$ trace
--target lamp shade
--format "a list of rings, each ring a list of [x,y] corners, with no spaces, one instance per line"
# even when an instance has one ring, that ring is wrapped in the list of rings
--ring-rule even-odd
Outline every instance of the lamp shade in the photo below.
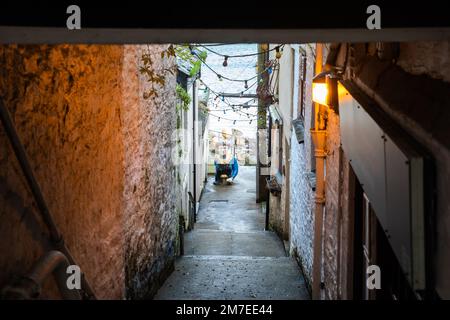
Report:
[[[328,105],[328,91],[327,84],[325,83],[314,83],[313,81],[312,90],[312,100],[317,103],[325,105]]]
[[[337,81],[338,77],[330,71],[325,71],[320,73],[313,78],[312,91],[312,100],[315,102],[329,107],[336,111],[338,107],[337,96]]]

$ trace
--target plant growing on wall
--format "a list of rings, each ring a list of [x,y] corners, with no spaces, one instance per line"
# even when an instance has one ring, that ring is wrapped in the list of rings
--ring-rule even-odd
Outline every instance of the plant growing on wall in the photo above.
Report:
[[[166,67],[162,63],[160,68],[155,68],[154,60],[158,57],[161,59],[168,58],[177,58],[182,63],[184,63],[189,70],[189,74],[191,77],[196,75],[200,71],[202,60],[204,61],[207,55],[206,51],[195,50],[189,45],[174,45],[170,44],[166,49],[162,50],[159,54],[152,52],[149,45],[146,50],[141,54],[141,64],[139,68],[140,74],[145,76],[147,81],[151,84],[150,88],[144,92],[143,97],[146,99],[159,96],[158,91],[163,88],[166,82],[166,78],[168,74],[175,75],[178,69],[176,62],[171,67]]]
[[[177,104],[177,108],[181,110],[181,109],[185,111],[189,110],[189,105],[191,102],[191,98],[186,90],[179,84],[177,84],[176,89],[176,94],[179,102],[181,103]]]
[[[164,63],[161,63],[161,68],[155,68],[154,60],[158,54],[153,52],[150,48],[150,46],[147,46],[147,50],[144,51],[141,56],[141,64],[139,68],[140,74],[145,76],[147,81],[152,86],[143,93],[143,98],[146,99],[159,96],[158,91],[163,88],[166,82],[166,78],[169,73],[173,75],[177,72],[177,68],[176,64],[171,65],[170,67],[166,67]],[[176,55],[173,45],[169,45],[166,49],[162,50],[159,54],[160,59],[175,57]]]

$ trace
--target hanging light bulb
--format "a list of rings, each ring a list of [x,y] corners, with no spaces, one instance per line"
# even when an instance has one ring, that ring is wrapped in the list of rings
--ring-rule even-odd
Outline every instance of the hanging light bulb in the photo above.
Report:
[[[217,74],[219,81],[222,81],[222,76],[219,74]]]
[[[265,44],[261,44],[261,48],[263,51],[267,51],[268,49],[268,44],[264,43]]]
[[[245,83],[244,88],[247,89],[248,89],[247,79],[246,81],[245,79]]]
[[[282,58],[281,57],[280,47],[276,47],[276,58],[278,59]]]
[[[234,120],[233,123],[234,126],[236,124],[236,120]]]
[[[252,120],[250,120],[249,124],[253,123],[252,122]]]
[[[222,96],[222,101],[225,101],[224,96]]]
[[[223,110],[224,114],[226,114],[226,110]]]
[[[221,118],[219,117],[218,117],[218,121],[219,123]]]
[[[228,64],[227,60],[228,62],[228,56],[224,56],[224,58],[223,67],[227,67]]]

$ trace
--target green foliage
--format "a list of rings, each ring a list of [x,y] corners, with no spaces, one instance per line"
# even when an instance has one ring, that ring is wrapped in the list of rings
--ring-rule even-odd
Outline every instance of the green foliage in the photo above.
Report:
[[[205,51],[197,51],[193,54],[190,46],[185,44],[183,45],[179,45],[174,48],[177,58],[187,63],[189,67],[189,76],[192,77],[197,74],[200,70],[202,61],[206,61],[205,60],[207,56],[207,52]]]
[[[152,97],[159,97],[158,92],[161,88],[165,86],[166,82],[166,78],[167,74],[175,75],[177,68],[176,64],[169,68],[162,66],[159,70],[154,67],[153,60],[155,54],[152,54],[149,46],[147,51],[142,53],[141,58],[141,64],[139,68],[139,73],[146,78],[147,82],[151,83],[151,87],[143,93],[143,99],[148,99]],[[170,45],[168,48],[160,52],[161,59],[173,57],[177,56],[176,55],[173,45]]]
[[[189,105],[191,101],[191,98],[188,93],[181,85],[177,84],[176,89],[177,98],[180,99],[181,103],[181,108],[185,111],[189,110]]]
[[[140,74],[145,76],[147,81],[152,85],[143,95],[144,99],[148,99],[152,97],[159,97],[158,91],[166,85],[166,78],[168,74],[174,75],[177,71],[177,66],[175,63],[172,67],[168,68],[163,67],[158,70],[154,69],[154,59],[159,55],[156,53],[152,53],[149,46],[147,51],[142,53],[141,58],[141,64],[139,68]],[[159,54],[160,59],[171,58],[176,57],[187,64],[190,71],[190,77],[195,76],[200,70],[202,61],[206,60],[207,52],[198,50],[193,54],[189,45],[169,45],[166,49],[162,50]]]

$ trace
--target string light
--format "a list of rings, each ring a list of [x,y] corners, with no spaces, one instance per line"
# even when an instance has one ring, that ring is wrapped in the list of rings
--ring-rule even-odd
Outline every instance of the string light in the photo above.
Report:
[[[246,57],[255,56],[267,53],[268,52],[272,52],[270,51],[276,50],[281,47],[285,45],[283,43],[282,45],[278,45],[278,46],[267,51],[268,47],[265,48],[267,49],[260,52],[259,52],[247,54],[229,55],[226,56],[229,58],[239,58]],[[225,57],[226,55],[220,53],[211,49],[206,46],[200,44],[198,45],[194,45],[197,47],[201,47],[210,52],[219,56]]]
[[[280,59],[281,57],[280,47],[276,47],[275,50],[276,48],[276,59]]]
[[[242,82],[249,81],[255,79],[259,76],[266,72],[268,68],[265,68],[264,70],[252,77],[247,79],[234,79],[224,76],[220,74],[210,66],[206,63],[207,62],[200,57],[200,56],[195,53],[193,53],[194,56],[201,61],[204,66],[205,66],[214,73],[218,76],[219,80],[225,79],[226,80],[236,82]]]
[[[246,79],[245,82],[244,88],[247,89],[248,89],[248,84]]]
[[[231,119],[219,116],[213,114],[209,114],[210,116],[215,117],[219,120],[217,121],[224,120],[232,122],[236,121],[237,122],[249,121],[247,118],[247,120],[241,119]],[[252,120],[251,118],[250,121],[251,123],[253,120],[257,120],[257,119],[255,116]]]
[[[228,65],[228,56],[224,56],[224,58],[223,67],[227,67]]]
[[[246,89],[243,91],[235,93],[219,93],[216,91],[211,89],[204,81],[200,79],[200,82],[206,87],[207,87],[212,94],[216,95],[216,99],[221,96],[226,95],[239,95],[249,90],[256,85],[257,85],[258,81],[256,81],[249,86],[248,89]]]

